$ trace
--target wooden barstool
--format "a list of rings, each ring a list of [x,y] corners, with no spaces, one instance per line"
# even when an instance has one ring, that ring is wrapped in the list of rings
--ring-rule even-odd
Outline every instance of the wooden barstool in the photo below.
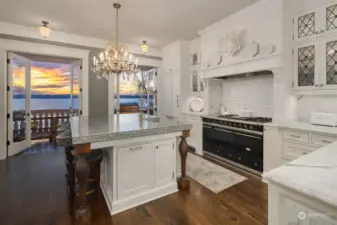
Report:
[[[89,186],[88,184],[86,195],[91,195],[89,194],[97,193],[97,197],[99,195],[100,189],[100,164],[103,158],[103,151],[101,150],[95,150],[90,152],[87,156],[87,160],[91,168],[91,173],[89,179]],[[76,187],[77,183],[75,177],[75,165],[74,160],[76,160],[76,154],[74,149],[71,145],[71,147],[66,147],[65,151],[66,155],[66,164],[68,177],[67,182],[68,180],[67,185],[69,204],[69,210],[71,211],[73,210],[74,202],[76,194]]]

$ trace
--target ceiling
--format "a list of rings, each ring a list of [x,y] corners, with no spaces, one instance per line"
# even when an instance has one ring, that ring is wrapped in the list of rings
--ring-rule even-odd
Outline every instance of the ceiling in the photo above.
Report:
[[[150,46],[159,48],[164,46],[179,39],[183,39],[190,40],[197,37],[197,31],[259,0],[118,0],[122,5],[120,13],[120,40],[126,43],[139,45],[143,40],[147,40]],[[36,27],[40,26],[42,20],[46,20],[50,22],[50,26],[52,30],[105,39],[115,40],[115,12],[112,5],[115,0],[31,0],[27,1],[17,0],[0,0],[0,21]]]

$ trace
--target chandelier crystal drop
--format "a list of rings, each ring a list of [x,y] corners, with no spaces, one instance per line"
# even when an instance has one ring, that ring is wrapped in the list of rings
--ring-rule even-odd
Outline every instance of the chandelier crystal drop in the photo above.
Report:
[[[116,43],[108,42],[105,47],[105,50],[98,55],[93,57],[93,62],[91,70],[96,73],[98,80],[103,78],[108,79],[109,75],[113,74],[116,75],[120,75],[125,74],[130,75],[135,73],[139,71],[138,64],[138,58],[134,57],[133,55],[129,53],[127,45],[120,43],[118,38],[119,34],[118,17],[118,13],[121,6],[119,3],[114,3],[113,5],[116,10]]]

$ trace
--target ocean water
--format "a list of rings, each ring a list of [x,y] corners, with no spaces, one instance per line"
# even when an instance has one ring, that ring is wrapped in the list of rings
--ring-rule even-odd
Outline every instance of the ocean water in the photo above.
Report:
[[[69,109],[70,107],[70,99],[64,99],[66,98],[60,99],[55,98],[50,99],[38,98],[35,98],[31,99],[31,110],[36,110],[57,109]],[[140,101],[139,97],[129,98],[131,97],[125,97],[121,96],[120,103],[121,101],[121,105],[126,104],[138,104],[139,106],[139,101]],[[21,110],[25,108],[25,99],[19,98],[13,100],[13,110]],[[78,109],[78,99],[73,99],[74,101],[74,109]]]

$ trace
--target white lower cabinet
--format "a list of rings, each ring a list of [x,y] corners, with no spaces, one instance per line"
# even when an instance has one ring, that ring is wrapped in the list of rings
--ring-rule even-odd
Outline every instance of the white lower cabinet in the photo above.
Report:
[[[203,151],[202,146],[203,137],[202,130],[203,132],[202,125],[202,120],[200,116],[190,115],[183,114],[180,116],[180,120],[183,122],[191,123],[192,124],[192,128],[190,132],[190,137],[187,138],[187,141],[188,145],[194,148],[195,148],[197,154],[202,155],[203,155]]]
[[[311,131],[306,131],[294,129],[286,128],[271,127],[265,126],[264,131],[264,172],[271,170],[300,157],[310,153],[324,146],[332,143],[337,141],[337,136],[323,133],[318,133]]]
[[[136,145],[119,148],[117,148],[118,153],[117,160],[118,164],[117,169],[117,181],[118,179],[117,191],[118,199],[128,196],[128,197],[136,195],[152,188],[152,182],[153,164],[148,162],[152,162],[153,154],[153,148],[152,144],[144,144],[142,145]]]
[[[177,133],[172,134],[164,134],[148,137],[142,137],[131,139],[127,139],[119,145],[104,149],[104,154],[101,166],[101,188],[111,215],[115,214],[155,199],[168,195],[177,191],[176,172],[177,148],[176,144],[177,140]]]
[[[155,142],[154,145],[154,149],[155,169],[154,167],[155,175],[155,186],[160,186],[172,183],[175,179],[175,165],[171,162],[176,160],[175,159],[175,143],[172,139],[167,141]]]

